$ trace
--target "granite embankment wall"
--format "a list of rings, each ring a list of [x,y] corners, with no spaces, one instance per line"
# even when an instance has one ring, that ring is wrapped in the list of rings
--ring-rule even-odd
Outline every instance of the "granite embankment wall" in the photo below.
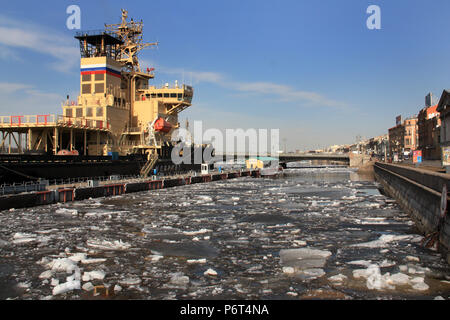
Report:
[[[450,175],[433,172],[416,168],[405,167],[400,165],[390,164],[377,162],[374,166],[374,174],[376,179],[381,185],[386,194],[395,199],[404,211],[408,213],[414,221],[419,231],[425,234],[429,234],[437,230],[441,216],[441,197],[444,184],[449,188]],[[439,241],[444,252],[448,253],[450,249],[450,218],[447,213],[439,235]],[[450,256],[447,255],[447,261]]]
[[[198,183],[205,183],[215,181],[231,179],[248,176],[259,178],[260,174],[259,170],[252,170],[250,171],[237,171],[233,172],[179,177],[169,178],[161,180],[151,180],[139,182],[125,181],[94,187],[70,187],[60,188],[53,190],[25,193],[0,196],[0,210],[7,210],[13,208],[21,208],[52,204],[58,202],[62,203],[93,198],[106,197],[137,192],[154,190],[179,186]]]

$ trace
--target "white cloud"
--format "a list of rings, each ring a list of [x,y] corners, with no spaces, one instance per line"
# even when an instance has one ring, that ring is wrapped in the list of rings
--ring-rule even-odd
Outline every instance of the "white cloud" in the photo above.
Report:
[[[32,86],[25,84],[18,83],[14,83],[0,82],[0,92],[8,94],[11,93],[21,90],[28,89],[32,88]]]
[[[239,83],[235,85],[234,89],[243,92],[263,94],[268,95],[277,95],[281,101],[290,102],[294,102],[299,101],[311,106],[323,106],[344,109],[347,107],[345,103],[331,100],[322,95],[315,92],[304,91],[298,90],[290,86],[267,82],[253,82],[249,83]]]
[[[268,97],[273,96],[280,102],[297,102],[309,107],[328,107],[338,109],[350,109],[345,103],[330,99],[323,95],[315,92],[299,90],[288,85],[269,82],[238,82],[230,80],[223,74],[215,72],[196,71],[173,68],[169,68],[162,66],[157,66],[157,70],[165,74],[182,76],[187,81],[192,80],[193,83],[212,83],[228,89],[248,94],[253,94],[264,95]]]
[[[220,85],[226,83],[223,75],[219,73],[213,72],[186,71],[182,69],[175,69],[160,67],[159,69],[162,73],[169,74],[174,75],[172,74],[182,75],[188,81],[192,80],[193,83],[205,82],[218,84]]]
[[[0,103],[0,113],[3,115],[13,115],[17,113],[24,114],[61,114],[61,103],[64,99],[64,97],[56,93],[46,92],[40,90],[29,84],[0,82],[0,92],[3,100]]]
[[[12,50],[9,48],[5,46],[0,45],[0,60],[8,61],[22,61],[14,50]]]
[[[0,45],[7,48],[25,49],[30,50],[53,57],[56,60],[50,65],[56,70],[62,72],[67,72],[77,64],[79,60],[79,51],[73,38],[61,34],[52,30],[48,30],[38,25],[26,22],[16,20],[0,15]],[[10,50],[1,56],[4,60],[8,58],[14,59],[16,51]]]

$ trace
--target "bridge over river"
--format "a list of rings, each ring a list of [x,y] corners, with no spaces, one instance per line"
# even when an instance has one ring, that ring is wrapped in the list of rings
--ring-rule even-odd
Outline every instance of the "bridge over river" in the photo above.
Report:
[[[309,160],[336,161],[342,162],[346,164],[351,164],[351,159],[354,156],[347,153],[346,154],[328,153],[283,153],[278,155],[278,160],[279,158],[280,163],[294,162],[299,161]],[[248,159],[254,157],[258,157],[253,155],[244,155],[234,154],[234,160],[241,159],[243,158]],[[230,157],[226,155],[218,155],[219,157],[222,156],[224,161],[228,158],[229,159]]]

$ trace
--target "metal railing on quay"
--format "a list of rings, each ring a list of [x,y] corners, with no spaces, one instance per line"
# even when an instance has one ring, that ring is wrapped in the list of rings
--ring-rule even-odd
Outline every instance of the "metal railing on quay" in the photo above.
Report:
[[[171,173],[167,173],[161,172],[155,175],[151,175],[147,177],[143,177],[139,175],[118,175],[70,178],[58,179],[42,180],[17,183],[0,185],[0,195],[14,194],[27,192],[51,190],[61,188],[74,188],[87,187],[89,181],[97,181],[99,186],[111,183],[125,182],[128,183],[137,183],[152,180],[162,180],[186,178],[190,176],[193,177],[203,175],[200,171],[189,170],[191,171],[178,171]],[[247,170],[254,171],[251,169],[244,169],[227,169],[221,170],[215,169],[209,170],[208,174],[218,174],[240,172]]]

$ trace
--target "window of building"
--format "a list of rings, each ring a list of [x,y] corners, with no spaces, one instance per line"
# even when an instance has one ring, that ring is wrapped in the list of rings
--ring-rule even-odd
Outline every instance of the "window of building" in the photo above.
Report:
[[[164,93],[164,98],[168,98],[169,97],[169,93]]]
[[[102,117],[103,115],[103,107],[97,107],[96,110],[96,116],[98,117]]]
[[[162,93],[158,93],[157,96],[158,98],[162,98]]]
[[[156,94],[154,93],[152,93],[151,96],[151,98],[156,98]]]
[[[104,83],[97,83],[99,84],[95,84],[95,93],[104,93]]]
[[[81,108],[77,108],[76,111],[76,117],[83,117],[83,109]]]
[[[87,107],[86,110],[86,117],[91,117],[93,116],[93,112],[92,107]]]
[[[104,74],[95,74],[95,81],[103,81],[104,79]]]
[[[90,94],[91,92],[91,84],[83,84],[82,87],[82,94]]]
[[[91,81],[91,74],[83,74],[82,76],[82,80],[83,82],[87,82]]]
[[[72,108],[67,108],[66,111],[66,116],[68,117],[72,117],[73,116],[72,112]]]
[[[181,100],[182,99],[182,95],[180,92],[178,95],[178,99]]]
[[[172,98],[176,98],[177,96],[177,94],[175,93],[171,93],[170,96]]]

